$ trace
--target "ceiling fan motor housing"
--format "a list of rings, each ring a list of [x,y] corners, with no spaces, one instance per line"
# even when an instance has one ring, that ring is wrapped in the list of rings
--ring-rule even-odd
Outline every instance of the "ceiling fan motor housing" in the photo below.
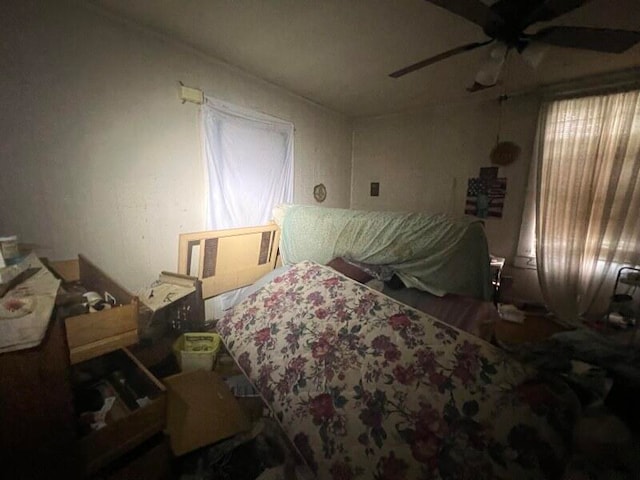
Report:
[[[474,42],[451,49],[391,73],[390,77],[397,78],[456,55],[479,48],[496,41],[505,45],[508,50],[515,49],[520,53],[535,45],[543,44],[582,49],[607,53],[622,53],[640,42],[640,31],[570,26],[552,26],[543,28],[533,34],[524,32],[528,27],[538,22],[552,20],[589,2],[591,0],[498,0],[490,6],[479,0],[426,0],[429,2],[464,18],[481,27],[490,40],[479,42]],[[531,55],[530,64],[536,64],[541,58],[539,52]],[[494,62],[492,73],[497,70],[496,79],[503,65]],[[483,88],[495,85],[482,84]],[[470,91],[477,91],[479,88],[471,88]]]

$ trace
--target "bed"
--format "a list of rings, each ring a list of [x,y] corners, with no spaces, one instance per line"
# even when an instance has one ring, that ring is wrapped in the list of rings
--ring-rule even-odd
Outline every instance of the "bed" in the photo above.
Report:
[[[196,273],[203,281],[204,296],[216,295],[230,287],[254,284],[267,271],[267,278],[259,281],[216,325],[230,354],[260,394],[310,470],[320,479],[398,479],[431,478],[454,479],[546,479],[561,478],[570,450],[572,427],[580,408],[575,394],[562,382],[542,376],[479,337],[399,301],[328,266],[305,258],[277,271],[279,236],[287,234],[286,221],[282,233],[276,224],[261,228],[181,235],[179,270],[190,275]],[[259,273],[249,273],[257,258]]]
[[[274,222],[265,226],[185,234],[180,235],[178,272],[201,278],[204,298],[216,296],[235,288],[249,286],[272,272],[277,263],[290,266],[304,260],[325,264],[352,278],[382,291],[387,295],[427,313],[451,325],[487,339],[492,336],[492,324],[500,318],[492,302],[493,289],[490,274],[490,257],[482,223],[476,220],[463,217],[455,219],[442,215],[433,216],[413,213],[371,212],[297,205],[278,206],[274,211]],[[237,295],[233,300],[224,302],[225,309],[242,297]]]
[[[577,412],[577,402],[571,392],[560,384],[550,383],[488,343],[392,299],[325,266],[303,260],[244,299],[218,322],[218,329],[238,365],[249,378],[317,478],[340,479],[356,478],[537,479],[560,478],[568,452],[569,433]]]

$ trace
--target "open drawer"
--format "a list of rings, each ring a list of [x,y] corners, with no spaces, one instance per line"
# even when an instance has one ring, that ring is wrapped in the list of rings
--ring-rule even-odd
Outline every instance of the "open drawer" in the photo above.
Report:
[[[83,306],[82,292],[97,292],[101,298],[112,300],[109,307],[89,313],[82,313],[65,316],[64,321],[71,368],[71,377],[79,436],[78,445],[85,472],[91,474],[118,457],[134,448],[164,428],[166,421],[166,396],[164,387],[126,347],[138,343],[139,302],[137,297],[131,294],[83,256],[79,254],[78,261],[54,262],[50,265],[56,273],[61,273],[56,267],[65,266],[65,288],[73,306]]]
[[[103,298],[110,300],[111,306],[100,311],[75,315],[65,318],[65,325],[70,361],[73,364],[98,356],[121,347],[132,345],[138,342],[138,326],[139,304],[138,298],[130,293],[82,255],[78,255],[77,268],[74,260],[65,262],[51,262],[52,269],[58,272],[56,267],[62,264],[69,270],[77,272],[77,278],[66,277],[67,285],[74,283],[84,291],[96,292]]]
[[[166,401],[165,388],[125,347],[100,356],[76,364],[71,367],[71,374],[79,432],[79,449],[82,456],[86,473],[92,473],[124,453],[134,448],[164,428],[166,417]]]

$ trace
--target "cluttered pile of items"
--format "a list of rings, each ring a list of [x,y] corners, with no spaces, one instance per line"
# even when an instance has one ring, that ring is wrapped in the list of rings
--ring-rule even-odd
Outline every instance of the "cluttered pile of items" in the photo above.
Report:
[[[66,378],[73,401],[76,434],[83,459],[83,472],[90,474],[112,468],[124,454],[159,436],[167,439],[174,458],[186,478],[259,478],[268,471],[278,475],[295,468],[297,461],[274,420],[267,420],[261,398],[224,349],[219,336],[206,328],[200,281],[196,278],[163,271],[156,281],[132,295],[81,254],[77,259],[52,262],[19,251],[16,237],[5,237],[0,252],[0,352],[18,351],[47,344],[46,330],[53,322],[64,324],[64,351],[68,358]],[[168,348],[157,349],[163,342]]]

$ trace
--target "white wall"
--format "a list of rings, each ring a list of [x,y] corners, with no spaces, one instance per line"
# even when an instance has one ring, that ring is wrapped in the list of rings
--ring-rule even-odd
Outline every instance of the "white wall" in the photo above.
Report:
[[[478,177],[480,167],[491,166],[489,155],[496,142],[500,113],[497,91],[493,101],[439,106],[414,113],[356,120],[354,126],[352,196],[351,207],[356,209],[414,211],[463,215],[468,177]],[[485,223],[491,253],[512,259],[516,251],[529,164],[535,134],[539,101],[535,97],[512,97],[503,104],[500,138],[516,142],[523,149],[519,160],[499,169],[499,176],[507,177],[507,193],[502,219],[486,218]],[[527,272],[510,272],[516,277],[514,285],[518,297],[540,298],[535,278],[532,283]],[[370,182],[380,182],[380,197],[369,197]]]
[[[178,81],[202,89],[209,95],[285,119],[295,124],[295,202],[313,203],[312,190],[315,183],[324,182],[328,189],[327,206],[348,207],[350,199],[351,160],[351,126],[348,119],[169,40],[71,2],[57,1],[14,0],[3,3],[0,31],[0,235],[18,234],[21,241],[39,245],[37,253],[53,259],[72,258],[82,252],[131,290],[145,286],[163,270],[175,270],[177,261],[177,239],[180,232],[203,230],[204,172],[200,152],[198,106],[178,101]]]

